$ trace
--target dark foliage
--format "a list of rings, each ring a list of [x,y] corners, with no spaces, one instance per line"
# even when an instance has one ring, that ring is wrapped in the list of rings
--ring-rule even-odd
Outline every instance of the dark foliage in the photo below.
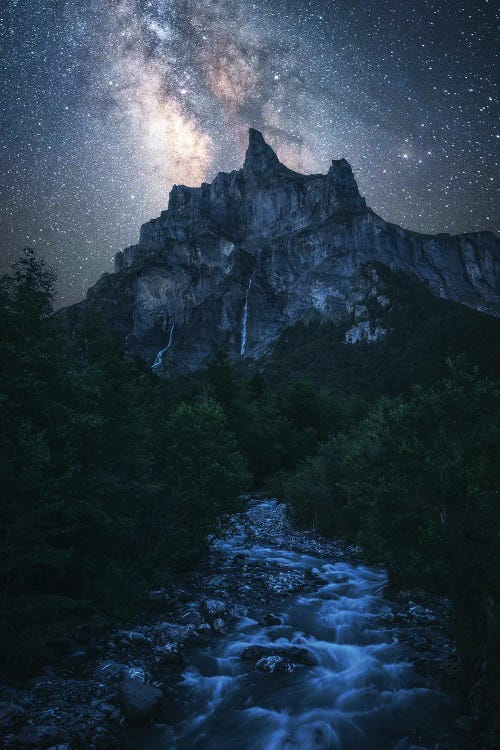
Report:
[[[284,481],[284,491],[296,522],[313,525],[323,533],[344,536],[360,544],[369,559],[387,566],[396,587],[419,586],[450,597],[454,605],[457,643],[461,660],[472,684],[476,685],[473,708],[487,717],[499,696],[498,639],[500,631],[498,604],[500,600],[500,537],[498,444],[500,440],[500,391],[498,383],[479,377],[477,371],[449,362],[449,376],[426,388],[416,387],[410,400],[382,398],[373,405],[366,417],[345,433],[336,435],[321,447],[318,455],[307,461]]]
[[[225,515],[238,507],[238,495],[249,485],[269,487],[288,502],[295,521],[330,535],[340,534],[361,544],[367,557],[388,566],[394,586],[416,585],[447,594],[454,601],[459,651],[485,718],[499,695],[495,648],[498,638],[499,569],[498,450],[499,437],[498,320],[432,296],[424,286],[406,276],[376,268],[391,304],[370,309],[370,316],[389,332],[374,344],[345,345],[345,333],[354,321],[335,324],[314,317],[285,331],[268,355],[253,366],[230,362],[221,352],[205,373],[165,384],[138,362],[131,363],[99,329],[98,321],[86,317],[69,341],[52,314],[53,274],[28,250],[0,287],[1,342],[0,509],[1,638],[4,644],[4,669],[28,667],[46,648],[60,624],[101,611],[120,617],[148,584],[194,564],[205,551],[208,535],[217,532]],[[495,746],[495,740],[483,735],[484,746]]]
[[[72,616],[84,618],[97,611],[119,616],[132,606],[145,585],[191,563],[205,551],[207,535],[216,531],[221,517],[237,507],[237,498],[250,480],[220,405],[201,398],[190,404],[172,405],[164,396],[162,384],[138,363],[129,363],[90,319],[78,331],[78,347],[72,346],[51,314],[54,276],[28,249],[9,275],[1,280],[0,313],[2,325],[0,399],[3,414],[0,426],[0,605],[3,670],[23,671],[42,654],[59,626],[64,626]]]

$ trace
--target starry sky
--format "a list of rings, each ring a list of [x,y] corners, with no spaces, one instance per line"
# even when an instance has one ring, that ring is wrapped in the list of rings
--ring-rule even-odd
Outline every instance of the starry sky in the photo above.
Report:
[[[59,305],[78,301],[103,272],[112,270],[115,251],[137,241],[139,227],[166,207],[170,188],[175,183],[194,185],[242,165],[249,126],[259,128],[287,166],[303,172],[326,172],[332,158],[347,157],[369,205],[384,218],[414,230],[434,233],[499,228],[498,196],[499,116],[495,73],[499,7],[491,0],[302,0],[1,0],[0,5],[0,161],[0,267],[3,271],[23,246],[36,246],[59,273]]]

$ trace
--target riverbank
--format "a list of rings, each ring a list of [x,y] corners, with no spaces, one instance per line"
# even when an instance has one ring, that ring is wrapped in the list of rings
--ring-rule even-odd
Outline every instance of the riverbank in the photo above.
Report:
[[[81,629],[81,642],[69,643],[66,665],[48,669],[23,689],[0,688],[4,748],[59,747],[65,750],[120,748],[156,750],[203,748],[282,750],[294,748],[364,748],[386,750],[424,747],[445,750],[466,750],[471,723],[455,691],[460,679],[450,628],[450,610],[446,600],[431,600],[422,592],[400,592],[389,601],[382,595],[387,582],[385,571],[361,565],[357,550],[290,527],[283,504],[251,497],[246,511],[233,517],[223,538],[214,542],[205,568],[149,595],[148,607],[134,625],[109,633],[93,628]]]

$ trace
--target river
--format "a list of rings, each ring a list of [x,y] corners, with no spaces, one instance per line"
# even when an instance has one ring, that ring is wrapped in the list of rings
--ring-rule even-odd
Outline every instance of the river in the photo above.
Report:
[[[452,742],[450,728],[456,715],[456,700],[442,693],[414,668],[415,652],[405,635],[416,626],[432,629],[435,617],[429,609],[414,605],[405,621],[394,616],[394,605],[383,597],[388,578],[384,570],[360,564],[346,547],[291,528],[282,505],[273,500],[251,500],[246,511],[233,519],[231,531],[212,545],[212,578],[232,599],[232,616],[216,620],[217,635],[188,648],[176,693],[178,706],[173,731],[161,725],[137,729],[129,735],[130,750],[368,750],[415,750],[422,747],[443,750],[456,747]]]

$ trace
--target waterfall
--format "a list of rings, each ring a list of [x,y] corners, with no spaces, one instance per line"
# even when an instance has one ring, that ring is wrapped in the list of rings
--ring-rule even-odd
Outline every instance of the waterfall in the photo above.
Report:
[[[248,303],[249,295],[252,284],[252,277],[250,277],[246,291],[242,322],[241,343],[240,355],[242,356],[245,354],[247,339],[247,332],[248,310]]]
[[[163,357],[164,353],[170,348],[173,342],[173,337],[175,326],[175,322],[172,323],[170,330],[169,339],[166,347],[159,351],[153,364],[151,369],[155,370],[162,365]]]

